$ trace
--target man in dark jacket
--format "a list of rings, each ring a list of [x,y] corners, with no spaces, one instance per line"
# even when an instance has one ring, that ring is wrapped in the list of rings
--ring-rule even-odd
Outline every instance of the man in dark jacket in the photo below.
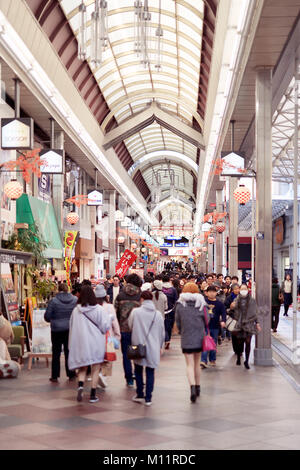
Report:
[[[133,381],[132,363],[127,357],[127,351],[128,345],[131,345],[131,331],[128,324],[128,318],[133,308],[140,307],[140,303],[142,279],[136,274],[131,274],[126,279],[126,284],[121,292],[117,297],[115,301],[115,308],[120,327],[121,335],[121,347],[123,358],[123,365],[127,386],[131,388],[134,386]]]
[[[166,274],[163,278],[163,286],[162,291],[167,297],[168,305],[168,309],[165,313],[165,349],[169,349],[170,345],[172,330],[174,325],[175,319],[175,306],[178,299],[178,295],[177,291],[170,282],[170,276]]]
[[[70,371],[68,367],[68,355],[69,323],[72,312],[77,303],[77,298],[68,292],[68,288],[67,284],[61,283],[59,286],[59,291],[55,298],[49,302],[44,318],[46,322],[50,322],[51,328],[52,354],[52,372],[50,380],[52,382],[58,382],[58,378],[60,377],[60,358],[62,347],[64,347],[65,365],[66,373],[70,380],[75,377],[75,371]]]
[[[110,303],[114,304],[115,301],[117,297],[120,293],[122,289],[121,282],[120,284],[120,279],[118,275],[115,275],[113,278],[113,284],[110,284],[107,290],[107,295],[108,295],[110,299]]]

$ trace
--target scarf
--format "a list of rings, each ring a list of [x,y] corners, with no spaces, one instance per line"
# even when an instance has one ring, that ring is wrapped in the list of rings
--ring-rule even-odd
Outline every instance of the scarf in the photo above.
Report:
[[[182,293],[181,293],[179,298],[178,301],[180,303],[185,307],[186,307],[187,302],[192,301],[190,302],[195,302],[195,308],[199,308],[200,312],[201,311],[203,310],[205,306],[207,306],[206,302],[202,294]]]

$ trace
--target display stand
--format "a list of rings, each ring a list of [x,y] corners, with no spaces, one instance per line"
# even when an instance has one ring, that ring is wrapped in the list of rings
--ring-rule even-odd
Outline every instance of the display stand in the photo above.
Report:
[[[32,366],[33,359],[35,358],[39,359],[40,358],[45,358],[46,360],[46,367],[49,367],[49,358],[52,358],[52,354],[48,354],[34,353],[29,353],[28,358],[29,358],[28,363],[28,370],[31,370]]]
[[[34,358],[45,358],[47,368],[49,365],[49,360],[52,356],[52,348],[51,335],[50,324],[44,320],[45,309],[33,309],[32,316],[32,346],[31,351],[28,356],[29,358],[28,366],[28,370],[31,370],[32,364]]]

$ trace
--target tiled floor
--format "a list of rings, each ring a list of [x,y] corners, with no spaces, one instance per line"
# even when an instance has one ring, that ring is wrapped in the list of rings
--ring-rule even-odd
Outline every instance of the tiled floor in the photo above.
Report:
[[[217,368],[202,371],[201,396],[196,404],[191,404],[189,398],[189,387],[186,379],[184,359],[181,353],[179,339],[175,338],[169,351],[165,353],[157,373],[152,408],[130,401],[135,392],[125,387],[120,357],[114,368],[112,377],[108,379],[110,387],[105,391],[99,391],[100,401],[94,405],[88,402],[88,382],[83,402],[78,404],[76,400],[76,382],[68,383],[63,375],[59,385],[48,383],[49,371],[42,360],[34,364],[31,372],[24,367],[18,379],[0,381],[0,449],[75,449],[79,450],[152,449],[186,450],[193,449],[300,449],[300,396],[285,379],[277,368],[252,367],[248,372],[243,366],[236,366],[231,344],[227,342],[218,347]]]

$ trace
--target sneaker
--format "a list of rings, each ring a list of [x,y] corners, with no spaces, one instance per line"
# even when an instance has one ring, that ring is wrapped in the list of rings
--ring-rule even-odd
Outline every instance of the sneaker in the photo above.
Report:
[[[78,387],[77,394],[77,401],[80,402],[82,401],[83,393],[83,387]]]
[[[51,377],[50,376],[49,381],[53,383],[58,383],[59,382],[57,378],[53,378]]]
[[[202,369],[210,367],[208,365],[208,364],[202,361],[201,360],[200,365],[202,368]]]
[[[92,381],[92,379],[89,375],[89,377],[87,377],[87,381]]]
[[[91,403],[95,403],[99,401],[99,398],[96,396],[91,396],[89,402]]]
[[[210,361],[210,366],[212,367],[216,367],[216,362],[214,361]]]
[[[132,399],[133,402],[139,403],[143,403],[145,399],[146,398],[142,397],[134,396]]]
[[[151,406],[152,405],[152,401],[145,401],[145,406]]]
[[[129,380],[131,381],[127,381],[127,387],[129,388],[133,388],[134,387],[134,383],[133,380]]]
[[[101,387],[106,388],[108,384],[107,383],[106,379],[105,378],[100,371],[99,376],[99,382],[101,386]]]

